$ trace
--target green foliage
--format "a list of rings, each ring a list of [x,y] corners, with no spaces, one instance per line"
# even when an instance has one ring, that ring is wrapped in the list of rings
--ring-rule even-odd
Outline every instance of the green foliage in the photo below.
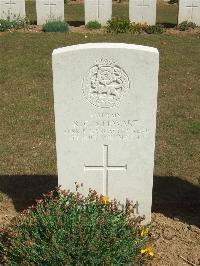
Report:
[[[138,34],[144,32],[148,33],[149,34],[160,34],[164,32],[164,28],[163,25],[159,24],[150,26],[150,25],[132,22],[132,24],[129,19],[125,18],[117,17],[114,18],[113,18],[107,22],[107,27],[106,25],[107,32],[112,33],[125,33],[129,32],[134,34]]]
[[[26,18],[16,17],[12,18],[8,17],[7,19],[0,19],[0,32],[3,32],[10,29],[15,29],[26,28],[30,25],[30,21],[25,17]]]
[[[64,0],[64,4],[68,4],[68,0]]]
[[[198,26],[195,24],[196,23],[185,21],[181,22],[177,27],[180,31],[184,31],[189,29],[190,28],[194,28]]]
[[[86,24],[86,28],[90,30],[95,29],[100,29],[101,28],[101,24],[97,21],[90,21]]]
[[[200,122],[196,121],[194,121],[190,123],[188,128],[190,133],[199,135],[200,133]]]
[[[48,21],[43,25],[42,30],[45,32],[68,32],[69,30],[69,26],[66,22],[58,20],[51,20],[53,21]]]
[[[159,24],[155,24],[157,25],[149,25],[145,28],[145,32],[149,34],[162,34],[164,32],[164,28],[163,25]]]
[[[131,27],[131,23],[129,19],[128,18],[120,17],[115,17],[110,20],[108,20],[106,27],[107,32],[110,33],[125,33],[129,32],[129,31]]]
[[[11,22],[8,20],[0,19],[0,32],[3,32],[11,28],[12,28]]]
[[[43,199],[38,201],[36,206],[30,208],[16,218],[9,227],[0,230],[0,263],[8,265],[94,265],[129,265],[141,265],[153,255],[152,248],[148,245],[150,238],[147,227],[141,227],[140,223],[142,219],[134,216],[134,206],[130,201],[124,206],[115,200],[109,201],[107,197],[98,194],[91,189],[86,197],[79,193],[78,186],[76,192],[62,191],[58,189],[47,194]]]

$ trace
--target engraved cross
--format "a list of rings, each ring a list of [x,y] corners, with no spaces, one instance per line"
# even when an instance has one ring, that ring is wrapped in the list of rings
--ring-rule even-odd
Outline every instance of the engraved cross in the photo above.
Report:
[[[143,0],[141,1],[143,2],[137,5],[139,7],[149,7],[150,5],[145,2],[147,1]]]
[[[143,8],[147,8],[151,6],[144,0],[142,0],[142,3],[140,3],[136,6]],[[144,16],[142,12],[142,19],[144,19]]]
[[[193,1],[192,3],[187,5],[186,8],[189,8],[191,11],[191,20],[193,18],[193,14],[194,8],[198,8],[198,7],[197,3],[196,6]]]
[[[98,19],[100,16],[100,6],[104,6],[104,3],[101,3],[101,0],[90,0],[91,4],[95,6],[96,6],[97,16]]]
[[[51,0],[48,0],[48,3],[43,5],[50,7],[49,8],[50,18],[52,15],[52,7],[55,7],[57,5],[55,3],[51,3]]]
[[[11,13],[12,5],[16,5],[16,1],[11,0],[7,0],[10,2],[6,2],[5,5],[9,5],[9,9],[8,14],[10,17]]]
[[[103,173],[103,195],[109,196],[108,195],[108,175],[109,171],[126,171],[127,169],[127,165],[121,166],[115,166],[109,165],[108,158],[109,158],[108,151],[108,145],[103,145],[103,164],[99,166],[95,165],[96,166],[89,166],[85,165],[84,167],[84,171],[102,171]]]

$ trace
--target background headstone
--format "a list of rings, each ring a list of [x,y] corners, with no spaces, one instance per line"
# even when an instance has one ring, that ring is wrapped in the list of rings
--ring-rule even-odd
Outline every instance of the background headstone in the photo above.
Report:
[[[71,46],[54,50],[53,55],[53,77],[57,156],[58,182],[63,188],[74,190],[76,181],[84,184],[83,193],[87,193],[90,187],[110,198],[116,198],[124,203],[127,197],[137,203],[136,212],[146,215],[146,222],[150,222],[151,212],[153,176],[156,120],[159,55],[157,49],[148,47],[127,44],[97,43]]]
[[[97,21],[103,25],[105,25],[108,20],[111,19],[112,13],[112,0],[85,0],[85,5],[84,3],[85,9],[85,24],[86,24],[90,21]]]
[[[25,0],[0,0],[0,18],[3,19],[7,19],[8,17],[12,18],[16,18],[21,17],[21,18],[25,17]]]
[[[51,20],[58,20],[64,21],[64,0],[36,0],[36,4],[37,20],[37,25],[43,25],[46,21]]]
[[[156,23],[156,0],[129,0],[129,18],[132,22],[141,23],[146,23],[149,25],[155,25]]]
[[[192,22],[199,26],[200,26],[200,0],[179,0],[179,7],[178,24],[179,24],[184,21]]]

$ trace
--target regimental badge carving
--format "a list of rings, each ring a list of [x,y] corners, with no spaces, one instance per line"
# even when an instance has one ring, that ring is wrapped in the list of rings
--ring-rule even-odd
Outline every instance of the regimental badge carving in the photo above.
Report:
[[[82,87],[85,98],[93,105],[100,108],[111,108],[119,104],[121,99],[130,86],[128,77],[125,71],[112,60],[105,59],[101,59],[95,63],[89,70],[86,75],[83,81]]]

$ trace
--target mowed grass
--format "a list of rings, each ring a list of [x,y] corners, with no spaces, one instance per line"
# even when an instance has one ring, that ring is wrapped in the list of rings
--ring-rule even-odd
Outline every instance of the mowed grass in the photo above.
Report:
[[[51,56],[53,49],[64,46],[89,42],[121,42],[147,45],[157,47],[160,52],[160,65],[156,143],[155,164],[155,175],[166,176],[176,176],[186,179],[190,182],[197,184],[200,169],[199,162],[199,135],[200,131],[199,108],[200,93],[199,89],[200,79],[199,73],[200,57],[200,36],[196,34],[162,35],[130,35],[88,34],[86,39],[85,34],[39,33],[5,33],[0,35],[0,90],[1,94],[0,111],[1,130],[0,135],[0,175],[56,175],[56,161],[55,138],[52,83]]]
[[[177,20],[178,6],[175,4],[172,5],[158,1],[157,6],[157,23],[169,24],[173,25],[177,23]],[[70,4],[65,4],[65,20],[71,23],[75,22],[74,25],[79,25],[80,23],[84,24],[84,5],[82,4],[78,4],[68,3]],[[26,13],[31,22],[36,24],[36,5],[35,0],[27,0],[26,3]],[[129,13],[128,7],[128,3],[120,3],[122,4],[116,3],[118,4],[113,4],[113,16],[119,16],[128,17]]]

